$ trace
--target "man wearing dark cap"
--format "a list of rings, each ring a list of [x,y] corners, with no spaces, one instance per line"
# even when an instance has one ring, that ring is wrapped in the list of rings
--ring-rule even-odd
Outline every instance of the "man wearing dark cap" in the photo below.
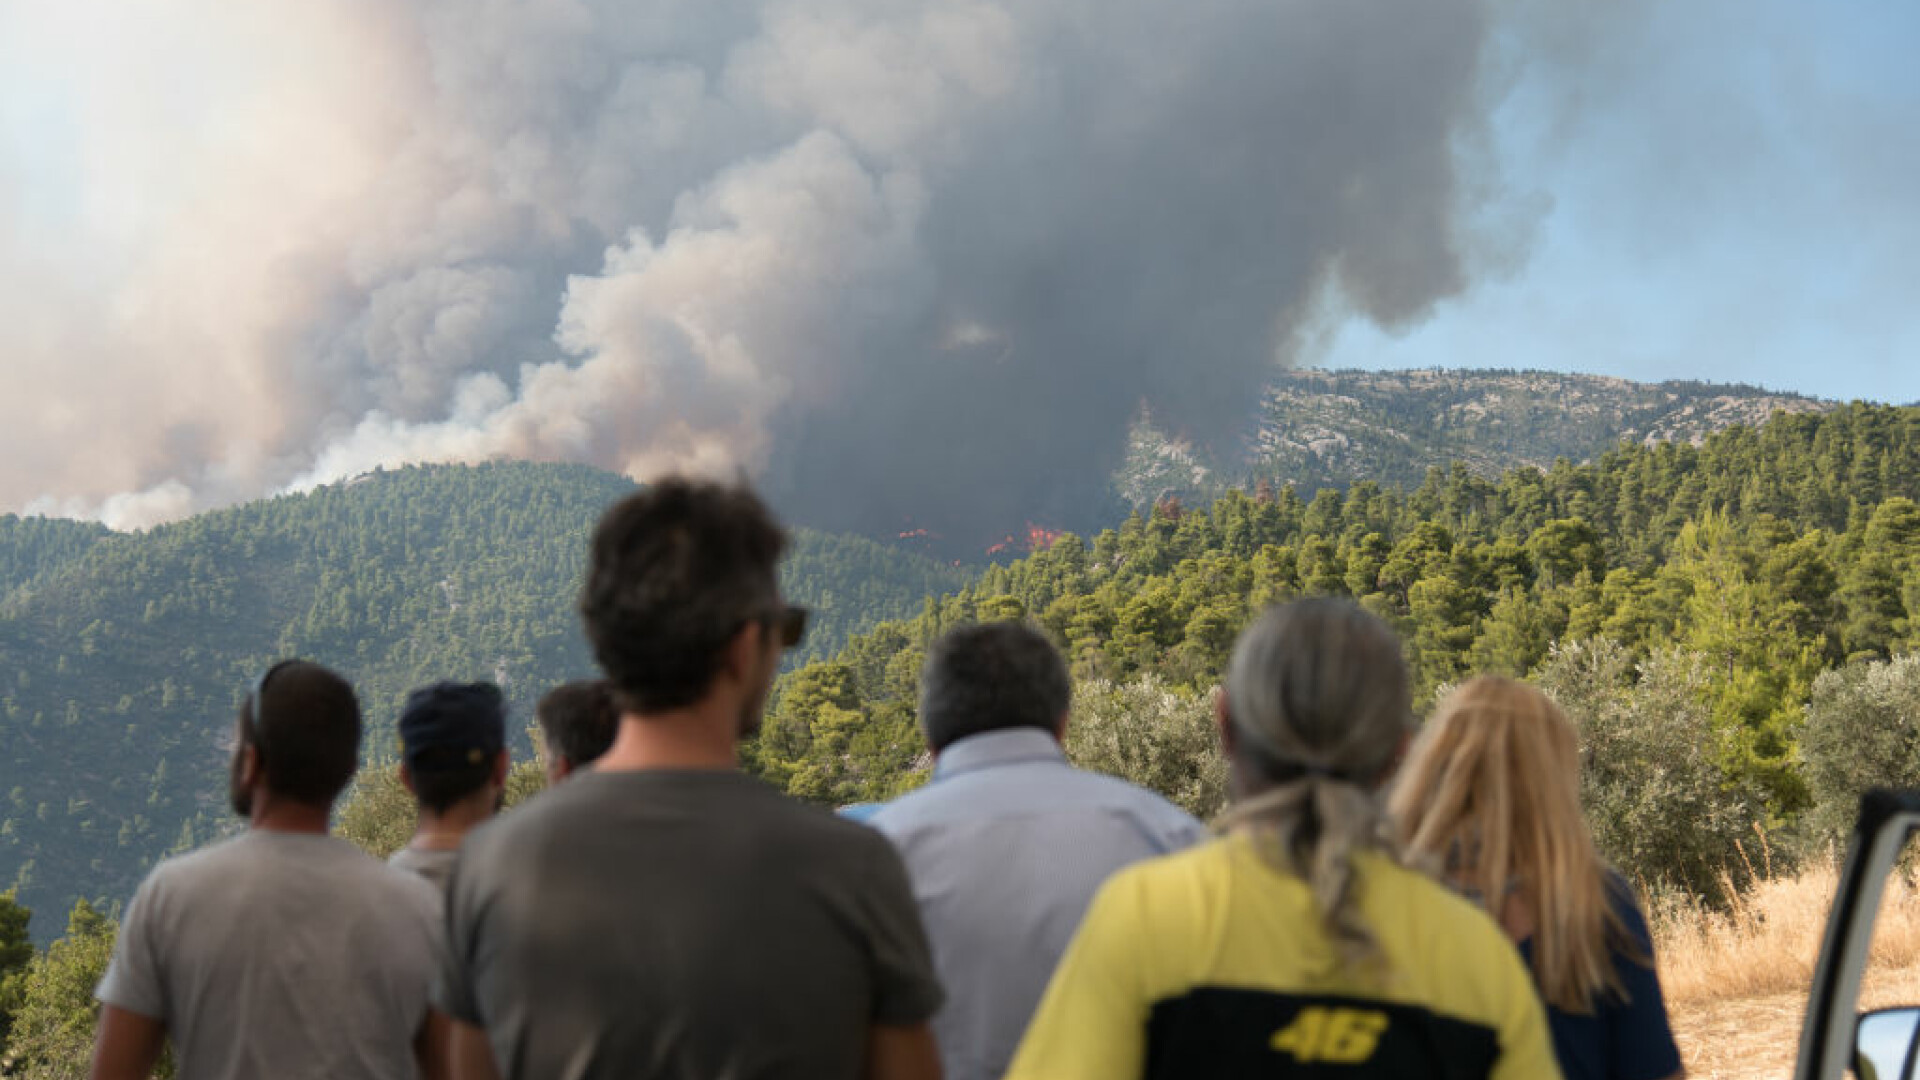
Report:
[[[505,712],[500,688],[489,682],[463,684],[443,681],[409,693],[398,725],[403,751],[399,777],[418,802],[418,824],[411,842],[388,860],[394,865],[420,874],[444,891],[459,850],[468,832],[495,815],[503,796],[509,764],[505,741]]]
[[[238,713],[230,783],[231,804],[249,826],[241,835],[160,863],[142,883],[127,910],[110,965],[95,994],[102,1003],[91,1076],[97,1080],[145,1080],[169,1039],[181,1080],[306,1077],[382,1080],[437,1074],[443,1063],[444,1031],[427,1006],[438,941],[439,893],[418,877],[383,864],[327,831],[331,806],[356,770],[362,723],[355,693],[340,676],[317,664],[288,660],[269,669],[246,697]]]
[[[806,613],[782,599],[776,574],[785,536],[761,501],[746,489],[672,479],[651,485],[608,509],[595,530],[580,602],[586,632],[622,712],[613,744],[594,766],[471,835],[447,893],[448,940],[435,1003],[458,1022],[452,1051],[456,1075],[511,1079],[923,1080],[939,1076],[929,1022],[942,998],[901,858],[881,834],[794,801],[738,769],[738,743],[756,730],[783,652],[801,639]]]

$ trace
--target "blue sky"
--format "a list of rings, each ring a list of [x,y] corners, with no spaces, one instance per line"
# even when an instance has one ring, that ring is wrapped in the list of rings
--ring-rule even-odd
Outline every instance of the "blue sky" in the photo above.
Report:
[[[1424,322],[1396,335],[1359,323],[1346,324],[1320,362],[1332,367],[1526,367],[1608,374],[1639,380],[1682,378],[1749,383],[1819,396],[1905,402],[1920,400],[1920,67],[1920,5],[1889,0],[1836,3],[1692,2],[1661,5],[1612,22],[1577,56],[1534,59],[1497,114],[1496,133],[1503,182],[1548,204],[1517,270],[1486,277]]]

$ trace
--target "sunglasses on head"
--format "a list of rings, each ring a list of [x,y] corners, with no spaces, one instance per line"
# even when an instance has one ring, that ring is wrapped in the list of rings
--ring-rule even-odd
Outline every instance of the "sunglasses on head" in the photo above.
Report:
[[[261,700],[264,689],[271,678],[283,668],[297,661],[290,659],[286,659],[275,663],[259,676],[254,682],[246,700],[246,718],[248,734],[255,746],[259,747],[263,744],[261,722]]]
[[[780,640],[784,648],[791,648],[799,644],[804,636],[809,616],[808,608],[789,604],[772,612],[763,618],[763,622],[778,633]]]

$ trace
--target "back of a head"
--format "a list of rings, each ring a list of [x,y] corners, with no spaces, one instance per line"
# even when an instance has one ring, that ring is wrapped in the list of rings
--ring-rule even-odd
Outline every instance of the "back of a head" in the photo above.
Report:
[[[505,745],[505,701],[499,688],[491,682],[460,683],[443,681],[409,692],[398,725],[403,754],[419,804],[436,813],[485,788],[495,775],[496,762]]]
[[[360,710],[354,690],[344,678],[324,666],[301,660],[289,660],[272,667],[241,709],[248,738],[258,753],[267,787],[279,796],[312,806],[329,807],[357,770],[362,727]]]
[[[1375,793],[1410,729],[1410,690],[1399,641],[1385,624],[1349,601],[1318,597],[1270,609],[1242,634],[1234,651],[1225,686],[1238,800],[1226,820],[1253,831],[1268,862],[1309,882],[1329,932],[1351,963],[1375,955],[1373,937],[1360,919],[1353,896],[1352,854],[1367,847],[1393,852],[1387,821]]]
[[[1482,675],[1461,685],[1440,701],[1398,776],[1389,805],[1408,853],[1441,866],[1496,911],[1510,891],[1519,890],[1535,910],[1535,973],[1549,1002],[1571,1011],[1586,1011],[1595,994],[1618,987],[1605,953],[1609,921],[1604,866],[1598,857],[1579,802],[1580,769],[1577,731],[1556,704],[1537,688],[1512,679]]]
[[[623,705],[645,713],[677,708],[697,702],[710,687],[728,643],[747,621],[765,616],[778,601],[777,566],[786,536],[762,501],[746,488],[669,477],[617,502],[602,517],[594,533],[580,604],[586,636]]]
[[[1066,713],[1071,697],[1071,682],[1059,651],[1038,631],[1021,623],[1004,621],[960,627],[941,637],[931,648],[922,673],[920,723],[929,747],[937,754],[959,739],[989,731],[1033,727],[1053,734]]]
[[[549,755],[564,759],[575,769],[590,764],[610,747],[618,731],[619,710],[614,700],[612,686],[606,679],[593,679],[566,683],[551,690],[538,701],[535,712]]]
[[[1320,597],[1271,608],[1242,634],[1232,656],[1226,686],[1235,731],[1240,735],[1237,757],[1270,781],[1289,780],[1302,773],[1325,774],[1370,786],[1389,765],[1410,727],[1410,689],[1399,640],[1381,620],[1348,601]]]

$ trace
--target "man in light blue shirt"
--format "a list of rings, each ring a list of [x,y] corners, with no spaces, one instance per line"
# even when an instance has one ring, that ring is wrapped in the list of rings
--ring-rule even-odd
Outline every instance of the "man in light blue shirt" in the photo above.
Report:
[[[1127,864],[1187,847],[1206,836],[1202,824],[1158,795],[1113,777],[1072,768],[1061,748],[1072,686],[1061,655],[1039,632],[1018,623],[1000,622],[959,628],[934,644],[923,672],[920,724],[936,762],[931,783],[879,808],[867,821],[895,842],[905,861],[948,998],[933,1020],[946,1080],[997,1080],[1005,1071],[1043,991],[1100,883]]]

